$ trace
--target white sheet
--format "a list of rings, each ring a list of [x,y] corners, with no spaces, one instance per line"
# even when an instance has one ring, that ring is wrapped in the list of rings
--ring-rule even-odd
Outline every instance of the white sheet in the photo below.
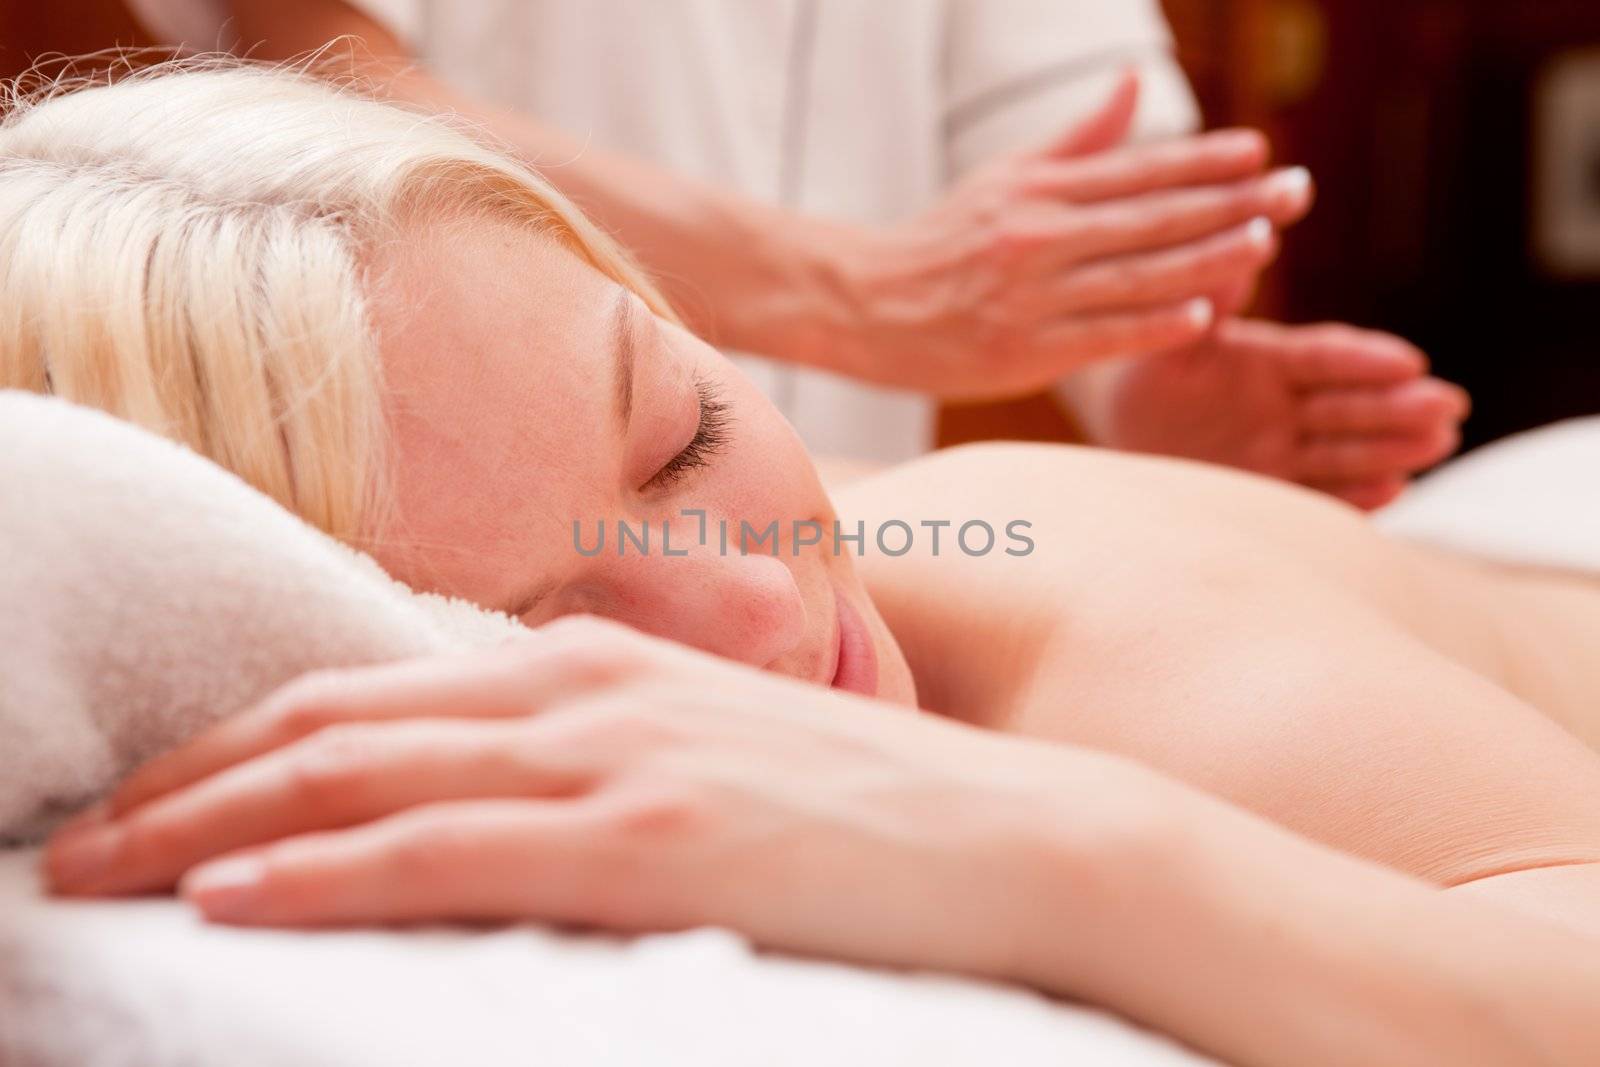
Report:
[[[1100,1012],[1051,1002],[1021,989],[926,974],[911,975],[759,954],[730,932],[709,930],[628,940],[556,933],[529,925],[483,932],[440,928],[409,932],[257,932],[208,927],[172,900],[99,903],[45,901],[35,891],[31,851],[0,854],[0,1066],[11,1067],[474,1067],[481,1065],[755,1067],[858,1065],[924,1067],[983,1064],[1118,1067],[1194,1067],[1212,1062]]]
[[[1600,416],[1569,420],[1508,438],[1475,451],[1442,467],[1377,516],[1378,525],[1390,534],[1497,562],[1542,569],[1600,574]]]

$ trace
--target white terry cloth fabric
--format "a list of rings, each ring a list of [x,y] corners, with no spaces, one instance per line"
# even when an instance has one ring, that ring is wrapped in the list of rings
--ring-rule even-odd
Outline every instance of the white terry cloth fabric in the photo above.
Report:
[[[1424,478],[1404,496],[1375,516],[1380,528],[1393,535],[1494,562],[1518,566],[1600,575],[1600,416],[1573,419],[1510,437],[1469,453]]]
[[[88,903],[46,899],[37,887],[35,851],[0,851],[0,1064],[4,1067],[428,1067],[534,1063],[578,1067],[643,1064],[745,1067],[750,1064],[1103,1064],[1180,1067],[1206,1061],[1105,1014],[992,984],[758,955],[733,934],[712,930],[630,940],[556,933],[529,924],[502,929],[296,933],[209,928],[173,899]],[[56,400],[0,391],[0,826],[14,835],[36,834],[55,816],[100,794],[128,767],[304,670],[499,640],[520,629],[509,619],[405,590],[368,559],[318,534],[260,494],[192,453],[108,416]]]
[[[36,838],[52,821],[98,797],[133,766],[310,669],[379,661],[503,639],[525,629],[510,619],[462,603],[415,593],[388,578],[372,560],[319,533],[240,480],[186,449],[94,410],[26,393],[0,390],[0,673],[0,841]]]
[[[1051,1001],[1022,989],[928,974],[908,974],[755,953],[735,934],[715,929],[631,939],[560,934],[527,924],[483,932],[433,927],[417,931],[267,932],[207,927],[180,905],[163,900],[92,903],[41,900],[32,887],[31,853],[0,854],[0,1063],[8,1067],[590,1067],[752,1067],[929,1067],[1004,1064],[1008,1067],[1202,1067],[1213,1062],[1101,1012]]]

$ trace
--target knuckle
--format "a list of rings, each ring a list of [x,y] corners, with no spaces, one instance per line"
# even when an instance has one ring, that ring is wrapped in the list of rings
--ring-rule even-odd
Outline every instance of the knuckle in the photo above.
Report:
[[[618,754],[639,755],[671,746],[683,740],[684,728],[671,717],[649,710],[647,699],[641,697],[637,699],[622,698],[610,699],[572,710],[577,730],[585,741],[603,750]]]
[[[598,640],[605,636],[630,633],[629,629],[616,621],[591,613],[575,613],[557,617],[539,629],[541,633],[567,640]]]
[[[984,346],[984,371],[989,376],[991,385],[1009,383],[1019,378],[1027,378],[1031,370],[1036,371],[1034,353],[1011,332],[996,336]]]
[[[1151,281],[1139,268],[1129,264],[1108,265],[1098,280],[1098,288],[1107,300],[1126,299],[1136,294]]]
[[[273,716],[273,722],[279,735],[287,739],[296,738],[315,733],[334,724],[336,718],[327,705],[321,701],[296,699],[282,704]]]
[[[1266,184],[1266,180],[1258,178],[1239,182],[1226,189],[1216,201],[1216,205],[1234,216],[1241,217],[1248,215],[1269,213],[1272,209],[1274,200],[1270,186]]]
[[[1083,247],[1098,249],[1111,245],[1119,236],[1133,225],[1136,220],[1121,208],[1105,207],[1081,213],[1067,222],[1063,232],[1063,244],[1068,248]]]
[[[996,306],[989,309],[977,318],[973,326],[973,341],[984,356],[984,360],[990,371],[1005,370],[1017,364],[1020,346],[1019,336],[1022,332],[1018,325],[1019,320],[1027,317],[1027,312],[1015,303],[1005,307]]]
[[[126,826],[119,848],[118,863],[135,870],[148,869],[163,865],[184,851],[186,839],[182,824],[169,819],[134,819]]]
[[[567,616],[549,623],[523,644],[512,669],[532,678],[547,678],[552,674],[580,688],[612,686],[640,676],[655,667],[661,660],[659,652],[642,634],[618,623],[592,616]]]
[[[975,344],[979,349],[995,359],[1004,360],[1015,346],[1018,323],[1026,317],[1026,310],[1020,295],[1012,294],[1009,299],[991,301],[976,309],[971,321],[972,336]]]
[[[1047,160],[1029,160],[1013,168],[1009,177],[1010,198],[1016,200],[1023,200],[1035,197],[1057,195],[1068,183],[1068,170],[1057,161]]]
[[[318,806],[349,799],[365,781],[378,750],[372,731],[361,726],[335,725],[324,730],[293,752],[286,772],[292,793],[307,803]]]
[[[394,837],[384,852],[384,861],[392,877],[405,883],[426,884],[437,883],[456,870],[472,851],[471,833],[458,822],[435,812],[423,810],[395,816],[392,821]]]
[[[1046,240],[1042,228],[1036,223],[1019,217],[1013,212],[992,221],[987,228],[987,245],[991,256],[1003,262],[1015,261],[1037,249]]]
[[[342,690],[342,677],[338,671],[324,669],[303,675],[279,689],[269,698],[264,708],[264,713],[282,735],[297,736],[316,731],[334,722],[336,717],[333,707],[336,694]]]
[[[647,788],[635,789],[614,801],[609,810],[607,822],[612,835],[631,845],[643,846],[672,844],[709,835],[719,820],[717,805],[708,791],[686,782],[659,782]]]
[[[599,616],[582,614],[562,617],[550,623],[539,632],[547,638],[544,648],[558,656],[564,664],[576,670],[590,670],[605,673],[623,670],[647,662],[648,645],[640,633],[622,624]]]

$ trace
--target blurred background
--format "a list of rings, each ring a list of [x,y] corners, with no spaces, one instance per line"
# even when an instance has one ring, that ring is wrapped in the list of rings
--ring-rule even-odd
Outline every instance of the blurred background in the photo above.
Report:
[[[1164,0],[1185,64],[1211,126],[1251,125],[1270,134],[1280,160],[1306,164],[1316,176],[1320,199],[1312,217],[1293,230],[1254,310],[1292,322],[1335,319],[1399,332],[1428,350],[1438,373],[1469,388],[1477,406],[1466,429],[1467,447],[1562,417],[1600,412],[1600,0]],[[120,0],[0,0],[0,75],[14,76],[42,56],[150,43]],[[945,410],[940,435],[947,442],[985,437],[1071,438],[1073,431],[1049,399]]]

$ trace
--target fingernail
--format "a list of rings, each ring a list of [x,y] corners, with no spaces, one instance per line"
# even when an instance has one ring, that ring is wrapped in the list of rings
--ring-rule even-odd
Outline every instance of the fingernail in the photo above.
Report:
[[[1270,181],[1274,191],[1288,197],[1299,198],[1309,191],[1312,180],[1310,172],[1303,166],[1295,166],[1277,172],[1271,176]]]
[[[226,921],[244,918],[255,912],[259,902],[264,875],[264,865],[257,859],[250,857],[236,857],[221,860],[198,868],[184,878],[180,890],[181,894],[195,903],[207,917]]]
[[[1274,230],[1271,221],[1265,217],[1257,217],[1249,222],[1244,229],[1247,240],[1252,244],[1264,248],[1270,244]]]
[[[89,826],[53,841],[47,849],[46,862],[52,885],[60,889],[86,889],[101,880],[111,867],[120,846],[122,834],[116,827],[103,826]]]
[[[1185,315],[1195,328],[1204,328],[1210,324],[1214,315],[1214,309],[1210,300],[1205,298],[1197,298],[1185,303],[1183,310]]]

